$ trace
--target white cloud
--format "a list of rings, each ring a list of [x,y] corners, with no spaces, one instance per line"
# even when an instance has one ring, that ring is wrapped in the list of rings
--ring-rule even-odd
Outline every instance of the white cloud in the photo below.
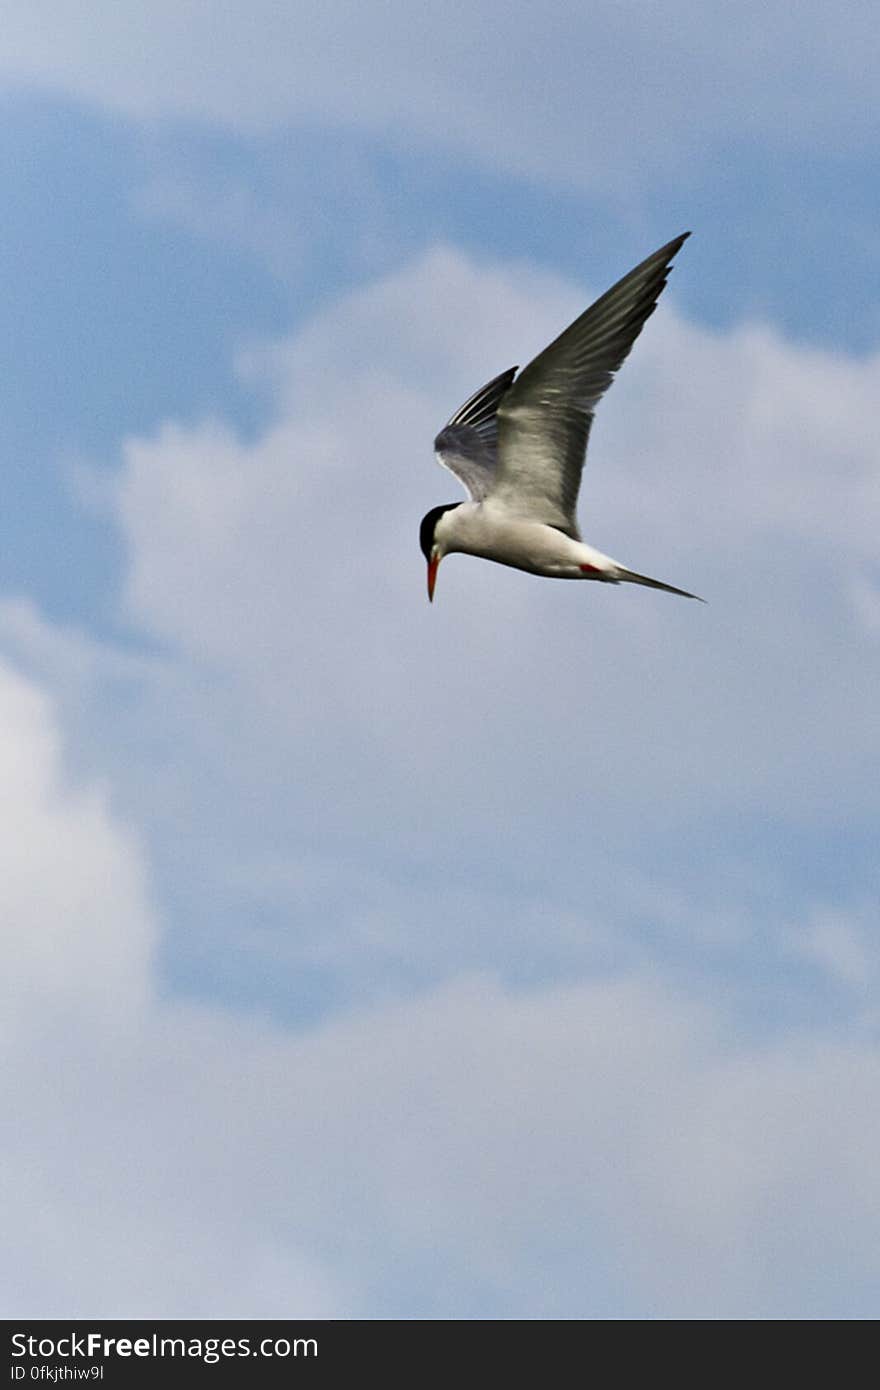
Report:
[[[4,975],[19,1008],[6,1016],[5,1154],[11,1202],[4,1231],[15,1262],[4,1309],[7,1316],[386,1316],[414,1307],[432,1316],[467,1316],[480,1296],[512,1316],[584,1316],[609,1310],[608,1282],[620,1309],[671,1315],[838,1312],[852,1282],[875,1277],[880,1217],[873,1096],[880,1059],[868,1043],[793,1042],[770,1049],[744,1048],[714,1012],[634,973],[548,990],[512,993],[478,977],[299,1035],[223,1012],[164,1000],[154,975],[155,928],[137,846],[93,789],[70,786],[51,706],[35,686],[5,669],[0,674],[0,759],[10,808],[3,834]],[[841,1292],[815,1293],[807,1270],[820,1258],[838,1274]]]
[[[880,361],[815,352],[755,326],[715,335],[678,317],[671,288],[600,411],[584,480],[582,515],[586,536],[636,568],[706,594],[707,609],[641,590],[544,583],[457,556],[444,563],[435,606],[427,604],[416,524],[429,505],[456,497],[456,483],[429,458],[434,430],[478,381],[537,350],[585,303],[588,293],[525,266],[480,266],[446,248],[337,303],[292,340],[243,357],[241,372],[276,399],[275,423],[246,441],[221,421],[165,426],[152,438],[128,440],[118,481],[104,502],[127,542],[125,617],[163,651],[139,658],[77,655],[18,608],[0,614],[8,641],[58,691],[78,749],[117,780],[120,802],[160,849],[167,874],[201,886],[199,953],[212,962],[222,919],[226,949],[347,980],[347,997],[374,997],[463,968],[490,969],[498,960],[495,923],[506,921],[504,960],[519,978],[610,959],[623,922],[648,922],[667,939],[742,943],[792,881],[726,838],[737,821],[769,847],[789,824],[844,837],[875,804],[877,649],[854,594],[871,573],[879,508],[873,425]]]
[[[337,1305],[318,1267],[275,1238],[271,1221],[264,1221],[262,1233],[240,1217],[229,1191],[212,1191],[211,1177],[226,1139],[229,1074],[204,1072],[206,1056],[186,1057],[187,1029],[158,1002],[154,966],[157,926],[149,903],[142,849],[109,809],[107,790],[71,782],[51,703],[34,684],[2,665],[0,672],[0,760],[5,806],[0,844],[0,919],[3,935],[2,1001],[4,1042],[3,1109],[10,1118],[1,1147],[7,1197],[3,1234],[13,1262],[4,1283],[6,1316],[145,1315],[176,1317],[184,1306],[195,1315],[285,1315],[292,1305],[321,1316]],[[243,1161],[227,1178],[244,1192],[259,1176]],[[186,1118],[188,1095],[199,1096],[200,1122]]]
[[[395,1312],[468,1317],[482,1298],[507,1316],[835,1316],[864,1313],[864,1289],[875,1286],[880,1213],[874,1096],[880,1059],[870,1041],[791,1036],[768,1046],[746,1043],[723,1012],[630,968],[563,987],[513,992],[477,976],[298,1034],[212,1007],[190,1007],[163,996],[153,964],[156,929],[137,843],[107,809],[107,795],[71,784],[51,705],[31,681],[0,671],[0,756],[11,813],[4,829],[5,974],[19,1008],[7,1014],[4,1164],[12,1193],[5,1234],[16,1265],[4,1308],[6,1316],[393,1316]]]
[[[360,1012],[300,1036],[215,1010],[158,1001],[109,1050],[87,1007],[74,1026],[55,1029],[21,1055],[6,1162],[17,1197],[5,1235],[17,1254],[7,1316],[471,1316],[482,1299],[503,1316],[859,1316],[876,1282],[880,1221],[875,1094],[880,1059],[873,1043],[791,1038],[774,1046],[747,1045],[719,1012],[636,973],[516,994],[478,976],[377,1011]],[[47,1003],[37,981],[26,996],[35,1011]]]
[[[857,360],[802,349],[761,328],[743,328],[724,338],[684,322],[665,304],[604,404],[594,432],[581,506],[585,535],[633,567],[706,594],[708,610],[640,591],[542,583],[456,556],[444,563],[434,609],[427,608],[416,524],[429,505],[456,497],[456,483],[430,463],[430,439],[456,403],[486,376],[535,352],[584,302],[585,294],[522,269],[490,270],[444,250],[342,303],[282,350],[249,359],[250,373],[269,373],[278,390],[278,422],[247,443],[216,422],[127,443],[117,509],[132,554],[124,601],[130,616],[148,631],[218,671],[253,715],[242,715],[241,757],[286,764],[295,784],[324,787],[312,813],[339,825],[346,787],[383,782],[383,794],[410,816],[424,815],[428,789],[439,807],[458,794],[456,817],[475,828],[500,814],[583,816],[598,806],[604,819],[631,818],[634,803],[663,804],[667,818],[761,802],[770,813],[827,814],[830,782],[857,807],[874,794],[864,773],[878,736],[871,692],[877,659],[852,596],[853,577],[869,570],[880,512],[873,424],[880,358]],[[547,671],[553,672],[553,718],[546,716]]]
[[[759,869],[730,861],[704,828],[739,814],[772,842],[787,818],[839,827],[874,800],[876,657],[851,585],[873,560],[873,416],[879,364],[807,352],[758,328],[711,336],[663,305],[601,410],[584,487],[586,534],[638,567],[707,592],[709,608],[642,591],[546,583],[450,557],[429,610],[415,534],[420,513],[456,489],[428,460],[433,430],[479,380],[537,349],[584,302],[583,292],[518,267],[492,270],[444,250],[338,305],[287,346],[250,357],[250,372],[277,390],[276,422],[250,441],[215,420],[128,442],[112,503],[128,549],[125,614],[159,651],[122,653],[50,627],[20,603],[0,610],[2,640],[30,677],[0,672],[0,762],[8,788],[4,912],[17,992],[7,1164],[18,1199],[10,1238],[24,1252],[12,1314],[463,1316],[482,1304],[507,1316],[870,1316],[880,1245],[875,1095],[880,1061],[863,998],[873,965],[867,937],[784,906],[775,925],[782,949],[816,961],[861,989],[859,1013],[810,1034],[780,1022],[768,1041],[727,1010],[728,984],[694,985],[662,946],[675,931],[701,962],[739,936]],[[229,948],[214,903],[231,900],[245,955],[263,947],[255,903],[286,911],[284,942],[265,946],[282,993],[318,967],[346,985],[322,1025],[287,1029],[208,1002],[184,1004],[159,974],[142,845],[182,876],[184,903],[199,902],[211,953]],[[702,860],[659,894],[643,846],[661,821],[668,849]],[[620,928],[628,906],[669,929],[637,948]],[[718,908],[701,928],[698,895],[714,881]],[[168,920],[169,953],[190,924]]]
[[[563,0],[536,10],[524,3],[469,6],[338,3],[330,7],[307,0],[283,8],[270,0],[207,7],[195,0],[154,0],[148,11],[131,3],[12,0],[5,8],[0,67],[13,80],[42,84],[141,118],[194,117],[241,129],[262,129],[301,118],[369,130],[396,142],[429,141],[498,168],[583,186],[600,179],[641,185],[729,141],[755,137],[774,146],[832,149],[876,140],[873,94],[878,52],[873,7],[850,2],[829,26],[824,5],[747,4],[729,8],[686,0],[661,8],[603,0],[586,8]]]
[[[8,1023],[20,1014],[20,1024],[39,1033],[82,1009],[92,1013],[96,1029],[117,1027],[136,1016],[145,1006],[145,973],[153,948],[152,921],[145,894],[144,871],[137,845],[112,819],[103,788],[74,786],[60,775],[58,735],[51,707],[39,690],[6,668],[0,668],[0,776],[5,791],[0,836],[0,907],[6,962],[2,975],[3,1010]],[[33,1008],[33,995],[39,991],[41,1007]]]

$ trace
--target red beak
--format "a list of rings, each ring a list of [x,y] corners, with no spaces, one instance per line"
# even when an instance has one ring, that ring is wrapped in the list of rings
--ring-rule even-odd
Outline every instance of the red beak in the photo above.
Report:
[[[433,597],[437,573],[440,561],[440,556],[435,556],[428,561],[427,580],[427,585],[429,601],[433,601]]]

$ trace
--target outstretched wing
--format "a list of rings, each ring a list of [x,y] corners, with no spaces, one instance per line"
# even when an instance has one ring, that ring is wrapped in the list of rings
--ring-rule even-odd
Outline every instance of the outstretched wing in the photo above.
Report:
[[[557,527],[577,538],[576,505],[593,412],[653,310],[666,283],[671,262],[689,233],[685,233],[655,252],[613,286],[525,368],[501,402],[497,414],[497,465],[490,495],[516,513]]]
[[[497,411],[502,398],[509,389],[518,369],[514,366],[496,377],[473,395],[462,405],[435,439],[435,450],[438,461],[459,479],[474,501],[481,501],[490,489],[495,475],[497,452]]]

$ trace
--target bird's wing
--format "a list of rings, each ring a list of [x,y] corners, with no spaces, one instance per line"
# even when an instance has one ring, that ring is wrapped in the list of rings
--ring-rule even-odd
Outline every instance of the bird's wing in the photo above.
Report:
[[[438,461],[459,479],[474,501],[481,501],[490,489],[495,475],[497,452],[497,412],[500,401],[510,387],[518,368],[513,367],[494,378],[473,395],[462,405],[435,439],[435,450]]]
[[[551,524],[577,538],[576,505],[588,437],[595,407],[619,370],[665,286],[671,261],[689,234],[685,233],[655,252],[613,286],[526,367],[500,403],[497,415],[498,459],[490,495],[521,516]]]

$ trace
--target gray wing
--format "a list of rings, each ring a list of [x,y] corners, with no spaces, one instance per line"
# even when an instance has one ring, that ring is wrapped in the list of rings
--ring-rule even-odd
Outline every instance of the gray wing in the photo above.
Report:
[[[438,461],[459,479],[474,501],[480,501],[486,496],[495,478],[497,450],[497,411],[501,400],[510,387],[518,367],[513,367],[494,378],[468,399],[453,416],[436,438],[434,447]]]
[[[671,261],[689,234],[685,233],[655,252],[613,286],[525,368],[500,405],[497,416],[498,460],[490,495],[518,514],[553,525],[577,538],[576,505],[593,412],[653,310],[666,283]]]

